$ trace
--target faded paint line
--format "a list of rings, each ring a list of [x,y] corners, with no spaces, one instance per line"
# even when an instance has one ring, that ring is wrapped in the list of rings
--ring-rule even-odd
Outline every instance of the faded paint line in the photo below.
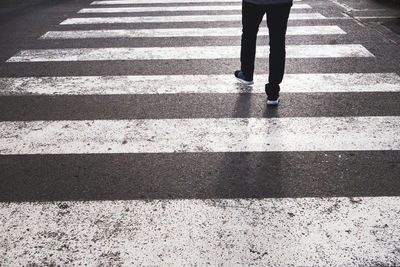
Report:
[[[35,62],[58,61],[85,61],[108,60],[156,60],[179,59],[220,59],[239,58],[240,54],[240,46],[200,46],[196,47],[143,47],[137,48],[133,47],[111,48],[87,48],[55,49],[22,50],[6,62]],[[338,45],[290,45],[286,47],[287,58],[334,58],[357,57],[375,57],[365,47],[359,44],[340,44]],[[269,46],[261,46],[257,48],[257,58],[267,58],[269,55]]]
[[[366,19],[364,20],[373,19],[396,19],[399,17],[397,16],[353,16],[355,17],[347,16],[342,16],[338,17],[337,16],[333,17],[326,17],[323,19],[328,20],[352,20],[357,19],[361,20]]]
[[[138,7],[133,7],[111,8],[86,8],[82,9],[77,13],[123,13],[144,12],[157,12],[161,11],[162,12],[195,11],[210,11],[233,10],[242,10],[242,5],[210,5],[202,6],[180,6],[170,7],[160,6]],[[311,6],[307,4],[294,4],[291,9],[311,9]]]
[[[141,38],[164,37],[203,37],[210,36],[214,37],[227,36],[240,36],[243,29],[230,27],[228,28],[179,28],[157,29],[129,29],[107,30],[88,30],[66,31],[50,31],[44,34],[40,39],[74,39],[97,38]],[[292,27],[288,27],[287,32],[287,36],[296,35],[324,35],[347,34],[340,27],[336,26],[294,26]],[[268,36],[268,30],[264,27],[259,30],[258,36]]]
[[[79,76],[57,77],[20,77],[0,78],[0,95],[97,95],[140,94],[187,94],[194,93],[198,94],[207,93],[259,93],[264,94],[264,84],[267,80],[267,75],[258,75],[254,77],[255,86],[245,86],[237,83],[232,74],[228,75],[162,75],[140,76]],[[400,92],[400,76],[395,73],[357,73],[345,74],[341,73],[317,74],[286,74],[280,90],[284,93],[355,92]]]
[[[186,119],[98,120],[66,121],[10,121],[0,122],[0,154],[4,155],[21,154],[47,154],[136,153],[169,153],[202,152],[261,152],[284,151],[335,151],[400,150],[400,117],[396,116],[374,117],[307,117],[285,118],[258,118]]]
[[[355,19],[362,19],[360,20],[365,19],[397,19],[400,17],[398,16],[354,16]]]
[[[233,15],[198,15],[176,16],[152,16],[130,17],[102,17],[80,18],[71,18],[67,19],[60,23],[62,25],[89,24],[105,24],[128,23],[166,23],[171,22],[175,23],[184,22],[205,22],[228,21],[241,21],[242,17],[241,14],[235,14]],[[289,19],[290,20],[305,20],[322,19],[326,19],[326,17],[318,13],[291,13]]]
[[[113,0],[111,1],[95,1],[90,4],[93,5],[120,5],[120,4],[124,5],[131,4],[157,4],[176,3],[180,4],[193,3],[211,3],[226,2],[237,3],[242,1],[240,0]],[[299,2],[303,0],[301,0],[294,0],[294,2]]]
[[[236,266],[373,266],[392,266],[400,257],[398,246],[400,238],[400,197],[375,197],[345,198],[330,198],[232,199],[184,200],[69,201],[58,203],[0,203],[0,237],[2,261],[3,265],[41,265],[45,254],[48,262],[58,265],[70,264],[76,266],[86,265],[88,262],[94,265],[102,265],[106,262],[111,265],[138,266],[189,266],[193,265]]]

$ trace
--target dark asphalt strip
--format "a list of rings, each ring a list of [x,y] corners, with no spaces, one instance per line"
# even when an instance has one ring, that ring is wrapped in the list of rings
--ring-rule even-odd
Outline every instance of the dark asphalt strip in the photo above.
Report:
[[[280,108],[271,108],[266,106],[266,94],[182,94],[160,95],[110,95],[96,96],[90,95],[68,96],[0,96],[0,121],[51,120],[89,120],[148,119],[198,118],[265,117],[327,117],[362,116],[396,116],[400,114],[400,94],[395,92],[389,93],[364,93],[282,93]]]
[[[194,75],[207,74],[228,74],[232,73],[240,67],[240,60],[238,59],[180,60],[150,60],[114,61],[101,61],[57,62],[7,63],[0,65],[0,77],[59,76],[98,75],[179,75],[190,74]],[[286,73],[375,73],[394,72],[398,71],[398,63],[395,59],[388,56],[385,58],[342,58],[318,59],[314,58],[304,59],[295,59],[291,58],[286,60]],[[268,64],[268,59],[256,59],[256,73],[266,73]]]
[[[316,152],[250,153],[129,154],[51,155],[0,156],[0,201],[39,201],[84,200],[156,199],[262,198],[301,197],[313,197],[400,196],[400,151],[329,152]]]

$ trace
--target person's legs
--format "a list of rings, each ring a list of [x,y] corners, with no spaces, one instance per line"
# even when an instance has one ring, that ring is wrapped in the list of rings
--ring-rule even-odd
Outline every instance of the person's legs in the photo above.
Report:
[[[284,74],[285,64],[286,51],[285,46],[285,38],[288,20],[289,15],[292,4],[290,3],[288,4],[282,4],[270,5],[267,9],[267,24],[269,31],[270,48],[269,63],[269,83],[266,87],[266,92],[270,99],[279,97],[279,84],[282,82]]]
[[[242,1],[242,28],[241,49],[241,53],[240,57],[241,63],[241,69],[245,77],[249,80],[253,80],[254,67],[254,63],[256,50],[256,42],[258,30],[260,24],[265,13],[265,9],[260,5],[256,5]]]

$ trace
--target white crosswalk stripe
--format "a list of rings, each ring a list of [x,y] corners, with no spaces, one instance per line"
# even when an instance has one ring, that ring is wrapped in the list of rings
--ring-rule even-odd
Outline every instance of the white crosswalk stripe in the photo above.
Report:
[[[122,13],[143,12],[157,12],[164,11],[162,12],[181,11],[213,11],[230,10],[234,10],[241,11],[242,7],[241,5],[209,5],[205,6],[184,6],[168,7],[162,6],[140,7],[133,7],[111,8],[86,8],[77,12],[80,13]],[[307,4],[297,4],[292,6],[292,9],[311,9],[311,6]]]
[[[60,23],[62,25],[68,25],[91,24],[111,24],[142,23],[164,23],[173,22],[177,23],[182,22],[207,22],[230,21],[241,21],[241,14],[234,14],[232,15],[197,15],[175,16],[155,16],[133,17],[101,17],[79,18],[71,18],[67,19]],[[294,13],[290,15],[289,20],[302,20],[319,19],[323,20],[327,18],[319,13]]]
[[[205,93],[260,93],[264,94],[264,82],[267,76],[255,76],[255,86],[240,86],[233,78],[233,74],[228,75],[166,75],[136,76],[83,76],[61,77],[32,77],[0,78],[0,95],[28,95],[32,94],[45,95],[104,95],[137,94],[189,94],[194,93],[198,94]],[[395,73],[357,73],[345,74],[341,73],[327,74],[286,74],[280,90],[284,93],[355,92],[400,92],[400,76]]]
[[[43,39],[74,39],[97,38],[141,38],[164,37],[202,37],[211,36],[215,37],[226,36],[233,36],[240,37],[241,33],[241,28],[234,28],[231,27],[227,28],[180,28],[158,29],[137,29],[125,30],[121,29],[115,30],[90,30],[86,31],[82,30],[74,31],[52,31],[48,32],[41,37]],[[338,35],[347,34],[339,26],[327,26],[298,26],[288,27],[287,32],[287,36],[298,35]],[[264,36],[268,35],[268,31],[265,27],[260,29],[258,35],[260,36]]]
[[[351,106],[339,115],[297,115],[290,117],[279,108],[257,117],[235,111],[241,107],[232,107],[233,112],[222,116],[212,109],[207,117],[168,114],[161,118],[145,114],[118,114],[120,98],[154,99],[154,105],[169,97],[168,105],[184,105],[181,100],[214,97],[223,104],[225,97],[244,98],[244,104],[254,103],[249,100],[265,95],[264,85],[268,80],[268,74],[254,75],[255,86],[241,86],[231,74],[209,73],[201,69],[181,69],[173,75],[161,75],[159,63],[180,60],[191,66],[191,60],[232,59],[239,61],[240,47],[229,43],[218,45],[186,43],[182,46],[171,46],[169,38],[178,37],[177,42],[187,37],[241,37],[241,27],[221,27],[219,22],[241,22],[241,14],[222,15],[221,10],[241,11],[241,0],[115,0],[91,2],[92,7],[79,10],[80,17],[68,18],[60,23],[57,31],[49,31],[40,37],[41,49],[23,49],[7,60],[10,65],[65,66],[73,62],[96,65],[101,60],[110,61],[110,74],[83,71],[58,75],[0,77],[0,97],[12,101],[33,104],[47,102],[50,106],[60,99],[74,103],[81,99],[81,110],[90,110],[92,103],[106,106],[114,100],[112,114],[95,116],[86,114],[60,119],[64,114],[42,118],[40,112],[29,119],[6,119],[0,122],[0,161],[7,166],[20,158],[27,162],[38,158],[37,168],[43,168],[50,178],[28,172],[25,183],[21,182],[19,172],[11,172],[12,179],[2,184],[15,182],[15,192],[27,185],[26,193],[35,196],[34,201],[51,200],[51,202],[24,202],[25,198],[0,203],[0,243],[7,245],[6,249],[0,248],[0,265],[31,265],[42,261],[45,254],[53,264],[90,265],[182,266],[207,265],[236,266],[356,266],[391,265],[400,257],[396,246],[400,236],[399,213],[400,197],[327,197],[322,192],[333,192],[330,196],[350,196],[359,183],[370,183],[369,178],[359,176],[357,181],[345,182],[346,166],[361,163],[355,159],[360,155],[365,155],[364,168],[375,161],[374,153],[388,154],[400,151],[400,116],[386,113],[378,115],[358,110],[359,105]],[[303,13],[292,12],[287,33],[291,41],[287,48],[287,58],[293,61],[324,59],[328,62],[375,61],[375,50],[355,40],[347,41],[354,28],[331,25],[335,19],[352,20],[348,16],[334,17],[308,10]],[[327,105],[318,110],[337,108],[324,100],[352,96],[357,102],[357,97],[367,95],[369,100],[384,94],[386,99],[400,92],[400,76],[397,71],[380,70],[364,74],[355,65],[349,73],[336,69],[331,73],[302,73],[298,71],[287,73],[281,85],[282,98],[309,94],[309,106]],[[237,187],[223,188],[232,175],[219,170],[227,166],[240,166],[252,154],[273,156],[279,166],[264,161],[259,163],[268,171],[255,178],[244,173],[253,171],[251,165],[239,175],[245,191],[247,185],[258,186],[267,193],[275,187],[285,198],[238,198],[230,193]],[[156,190],[172,191],[192,183],[197,172],[180,174],[181,165],[176,156],[193,157],[197,164],[201,155],[212,156],[222,154],[214,163],[219,173],[209,172],[209,187],[200,184],[198,189],[215,191],[212,199],[182,199],[181,193],[161,194]],[[135,198],[148,198],[146,189],[141,188],[140,179],[147,183],[153,176],[153,170],[141,170],[140,162],[129,169],[124,181],[116,179],[120,170],[108,170],[104,177],[98,177],[90,160],[97,157],[107,166],[140,156],[157,160],[149,168],[157,170],[162,174],[149,195],[151,199],[144,201]],[[310,191],[302,194],[318,198],[298,198],[298,192],[285,194],[289,186],[296,188],[297,177],[285,174],[285,168],[297,168],[295,160],[283,159],[284,155],[314,156],[319,160],[314,165],[306,160],[298,168],[310,178]],[[144,60],[153,73],[143,76],[140,68],[117,75],[112,66],[136,60]],[[81,176],[72,172],[60,177],[46,169],[52,164],[65,169],[64,161],[76,157]],[[137,41],[116,38],[151,38],[149,47],[119,47],[115,42]],[[125,196],[112,184],[123,183],[132,180],[126,190],[140,192],[133,197]],[[160,16],[141,16],[134,14],[83,16],[98,13],[132,13],[136,12],[165,12]],[[171,12],[216,11],[213,15],[185,15],[171,16]],[[294,9],[312,9],[315,2],[295,0]],[[257,58],[268,58],[269,46],[257,46]],[[62,208],[48,196],[51,192],[68,192],[55,200],[64,200]],[[326,191],[319,188],[327,185],[331,175],[339,181]],[[158,160],[158,156],[171,160],[176,171],[167,172],[168,160]],[[138,26],[143,23],[180,23],[184,27],[157,24]],[[79,192],[81,186],[86,196],[69,197],[70,191]],[[330,153],[336,155],[331,163],[319,156]],[[218,185],[231,199],[220,199]],[[304,39],[299,43],[301,35],[315,41],[319,35],[325,37],[315,42]],[[228,158],[236,154],[246,155],[237,161]],[[258,35],[268,36],[268,30],[263,26]],[[317,178],[309,173],[316,168],[321,168]],[[352,155],[345,162],[340,157],[343,152]],[[314,104],[314,96],[322,97],[329,96]],[[208,23],[206,28],[198,28],[198,22]],[[366,195],[383,196],[380,190]],[[53,182],[64,189],[52,189]],[[96,47],[102,41],[108,47]],[[141,108],[146,104],[130,103]],[[397,159],[389,158],[394,167]],[[66,104],[74,113],[76,108]],[[201,176],[209,171],[201,169]],[[270,171],[279,177],[270,177]],[[42,188],[36,186],[44,181]]]
[[[0,224],[0,231],[10,236],[9,240],[15,248],[6,252],[10,256],[4,263],[14,264],[11,260],[17,258],[22,264],[41,260],[44,252],[55,253],[60,259],[68,258],[69,250],[54,251],[54,247],[63,247],[68,237],[68,245],[77,249],[73,256],[75,265],[105,262],[104,257],[98,257],[110,248],[113,256],[115,251],[120,252],[119,262],[140,265],[165,266],[208,265],[207,263],[224,266],[257,265],[283,266],[295,262],[294,266],[339,266],[356,265],[361,262],[368,264],[375,261],[384,262],[397,262],[397,253],[390,253],[400,238],[400,197],[362,197],[353,199],[345,198],[321,198],[214,200],[92,201],[88,202],[74,201],[64,202],[70,207],[63,212],[56,203],[24,203],[0,204],[0,218],[4,223]],[[37,244],[40,244],[40,252],[29,255],[23,251],[37,251]],[[315,247],[320,252],[330,252],[321,256],[315,253]],[[90,253],[85,254],[86,249],[90,247]],[[382,241],[376,243],[377,235]]]
[[[400,117],[393,117],[384,117],[292,118],[273,118],[269,119],[261,118],[236,119],[232,118],[220,119],[174,119],[152,120],[128,120],[64,121],[0,122],[0,141],[3,145],[0,149],[0,154],[4,155],[17,154],[55,154],[64,153],[68,154],[91,153],[165,153],[202,152],[249,152],[282,151],[349,151],[378,150],[400,150]]]
[[[229,3],[236,2],[241,2],[241,0],[113,0],[111,1],[95,1],[90,4],[95,5],[116,5],[123,4],[121,5],[132,4],[169,4],[173,3],[174,4],[179,3],[177,4],[198,3],[212,3],[221,2],[219,3],[226,2],[231,2]],[[294,0],[294,2],[299,2],[303,0],[301,0]]]
[[[22,50],[6,62],[34,62],[57,61],[85,61],[108,60],[150,60],[183,59],[220,59],[239,58],[240,52],[240,46],[200,46],[198,47],[181,47],[177,49],[174,47],[147,47],[133,48],[129,47],[121,48],[88,48],[66,49]],[[353,44],[348,44],[344,45],[296,45],[286,46],[287,58],[334,58],[357,57],[375,57],[366,48],[361,45]],[[267,58],[269,54],[269,47],[265,46],[261,46],[257,48],[257,58]]]

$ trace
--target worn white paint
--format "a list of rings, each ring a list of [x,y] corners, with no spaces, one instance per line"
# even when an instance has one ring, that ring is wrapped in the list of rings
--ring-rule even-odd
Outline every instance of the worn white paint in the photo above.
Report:
[[[361,19],[359,20],[368,19],[397,19],[400,17],[398,16],[353,16],[355,17],[351,17],[351,19]]]
[[[164,37],[210,37],[233,36],[241,36],[242,28],[235,28],[229,27],[227,28],[178,28],[156,29],[128,29],[106,30],[87,30],[65,31],[50,31],[44,34],[40,39],[74,39],[97,38],[141,38]],[[296,35],[338,35],[347,34],[340,27],[336,26],[294,26],[292,27],[288,27],[287,32],[287,36]],[[264,36],[268,35],[268,29],[265,27],[261,27],[258,34],[260,36]]]
[[[146,12],[165,12],[196,11],[205,11],[238,10],[242,10],[242,5],[204,5],[202,6],[176,6],[172,7],[160,6],[133,7],[127,7],[105,8],[86,8],[82,9],[77,13],[123,13]],[[311,9],[311,6],[307,4],[296,4],[292,6],[292,9]]]
[[[0,154],[4,155],[21,154],[49,154],[110,153],[173,153],[196,152],[253,152],[276,151],[331,151],[400,150],[400,117],[396,116],[378,117],[312,117],[280,118],[250,118],[242,119],[238,118],[202,119],[161,119],[73,121],[6,121],[0,122]]]
[[[324,20],[355,20],[353,19],[362,20],[371,20],[388,19],[396,19],[399,17],[397,16],[354,16],[354,17],[343,14],[343,16],[339,16],[325,17]]]
[[[7,60],[7,62],[35,62],[58,61],[86,61],[109,60],[156,60],[179,59],[226,59],[239,58],[240,54],[240,46],[194,46],[189,47],[144,47],[98,48],[41,49],[35,50],[23,50],[19,52],[14,56]],[[340,44],[338,45],[290,45],[286,47],[286,58],[334,58],[357,57],[375,57],[364,46],[357,44]],[[261,46],[257,48],[257,58],[267,58],[269,55],[269,46]]]
[[[267,80],[267,75],[258,75],[254,77],[255,85],[251,87],[238,84],[232,74],[227,75],[160,75],[138,76],[78,76],[56,77],[20,77],[0,78],[0,95],[97,95],[140,94],[187,94],[194,93],[198,94],[207,93],[259,93],[264,94],[264,85]],[[400,76],[395,73],[336,73],[322,74],[317,73],[313,74],[286,74],[281,87],[281,93],[307,93],[360,92],[400,92]]]
[[[2,262],[5,266],[16,265],[63,265],[80,266],[86,265],[133,266],[319,266],[394,266],[400,259],[399,241],[400,237],[400,197],[372,197],[350,198],[334,198],[231,199],[183,200],[71,201],[59,203],[38,202],[30,203],[0,203],[0,237]]]
[[[78,18],[69,18],[60,23],[62,25],[91,24],[108,24],[141,23],[169,23],[192,22],[205,22],[228,21],[241,21],[242,17],[240,14],[235,14],[231,15],[196,15],[174,16],[151,16],[129,17],[100,17]],[[290,20],[309,20],[326,19],[326,17],[318,13],[291,13],[289,19]]]
[[[169,3],[167,4],[174,3],[180,4],[195,3],[213,3],[224,2],[228,2],[237,3],[242,1],[240,0],[114,0],[110,1],[95,1],[90,4],[93,5],[121,5],[142,4],[164,4]],[[301,0],[294,0],[294,2],[299,2],[303,0]]]

